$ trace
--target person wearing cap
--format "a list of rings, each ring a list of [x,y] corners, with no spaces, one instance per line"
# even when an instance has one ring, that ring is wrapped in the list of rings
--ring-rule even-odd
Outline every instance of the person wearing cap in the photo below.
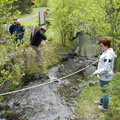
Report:
[[[20,43],[23,44],[24,44],[24,41],[22,41],[24,34],[25,30],[23,26],[22,27],[18,19],[17,18],[13,19],[13,21],[14,23],[10,26],[9,31],[12,36],[14,33],[15,37],[15,38],[13,42],[14,44],[18,44],[18,40],[20,40]]]
[[[37,55],[37,60],[38,66],[42,66],[43,64],[42,63],[42,59],[40,45],[43,39],[47,44],[47,37],[43,34],[46,32],[47,28],[45,26],[41,26],[43,27],[41,28],[37,26],[33,36],[32,37],[31,44],[32,48],[36,51]]]

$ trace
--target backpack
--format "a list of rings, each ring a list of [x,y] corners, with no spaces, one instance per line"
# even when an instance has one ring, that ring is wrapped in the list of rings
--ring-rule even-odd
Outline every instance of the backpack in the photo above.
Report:
[[[30,42],[31,42],[35,32],[35,29],[33,29],[30,35]]]

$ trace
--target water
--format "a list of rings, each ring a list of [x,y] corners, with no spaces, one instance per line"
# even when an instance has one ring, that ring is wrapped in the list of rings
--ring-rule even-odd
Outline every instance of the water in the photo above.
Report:
[[[69,84],[67,87],[67,83],[65,86],[61,84],[55,83],[57,82],[53,82],[49,84],[47,84],[47,85],[32,89],[22,92],[11,95],[5,100],[6,105],[10,106],[10,107],[14,114],[16,114],[21,113],[21,117],[20,115],[19,118],[20,119],[16,118],[18,120],[22,119],[29,120],[67,120],[74,116],[72,114],[73,110],[75,101],[76,96],[77,98],[76,90],[70,87],[72,86],[71,84],[69,89]],[[40,81],[37,81],[33,83],[33,85],[37,85],[40,84]],[[14,119],[13,117],[12,119]],[[29,85],[28,86],[29,88]]]
[[[52,67],[49,72],[48,75],[48,76],[51,80],[52,81],[56,79],[57,79],[56,71],[57,72],[58,71],[58,67],[56,66],[54,67]]]
[[[51,68],[51,69],[48,75],[50,79],[42,80],[37,80],[28,84],[25,86],[23,86],[23,88],[37,85],[42,84],[47,82],[48,84],[43,85],[39,87],[24,91],[9,95],[10,96],[6,96],[5,102],[6,103],[4,104],[9,106],[11,111],[12,111],[11,119],[8,120],[77,120],[73,113],[75,107],[76,99],[81,90],[81,79],[83,78],[85,79],[81,72],[72,76],[66,78],[59,81],[61,82],[57,83],[59,82],[54,82],[54,80],[58,79],[57,76],[63,76],[63,72],[64,73],[67,75],[69,74],[67,73],[74,72],[70,70],[72,70],[77,71],[75,70],[84,65],[84,61],[87,65],[89,61],[83,59],[83,62],[77,62],[80,61],[77,57],[77,60],[68,61],[66,66],[65,67],[62,63],[62,67],[60,64],[60,66]],[[68,64],[69,62],[69,66]]]

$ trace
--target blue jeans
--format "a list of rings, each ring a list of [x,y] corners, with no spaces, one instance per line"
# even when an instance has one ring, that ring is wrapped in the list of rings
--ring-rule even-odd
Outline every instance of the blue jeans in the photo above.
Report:
[[[23,46],[24,42],[24,41],[19,39],[16,39],[13,41],[14,42],[12,43],[17,45],[20,41],[20,45],[21,43]],[[19,42],[17,41],[19,40]]]
[[[109,99],[109,97],[107,89],[102,89],[100,90],[104,93],[106,93],[106,95],[104,97],[100,98],[100,102],[103,103],[103,108],[108,109]],[[100,80],[100,86],[103,87],[105,86],[103,85],[108,85],[110,81],[104,81]]]

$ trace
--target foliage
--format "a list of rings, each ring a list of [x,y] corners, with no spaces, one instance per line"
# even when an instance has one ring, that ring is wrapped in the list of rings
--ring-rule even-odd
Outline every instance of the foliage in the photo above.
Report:
[[[81,30],[86,31],[86,30],[94,36],[107,36],[109,35],[113,37],[114,39],[114,36],[118,37],[118,33],[120,32],[116,31],[119,27],[119,19],[120,15],[119,8],[120,7],[118,3],[119,3],[119,0],[111,1],[113,0],[107,0],[109,1],[104,0],[100,0],[98,1],[94,0],[88,1],[90,0],[75,0],[74,2],[70,0],[63,0],[59,1],[55,0],[50,0],[48,6],[49,4],[50,11],[52,15],[52,20],[51,25],[53,25],[59,32],[60,33],[63,44],[65,44],[65,40],[67,35],[72,31]],[[114,27],[113,25],[114,23]],[[112,11],[113,10],[115,11]],[[112,34],[109,34],[110,33]]]
[[[18,6],[17,9],[18,10],[22,13],[20,14],[31,13],[32,11],[32,4],[31,0],[16,0],[18,1],[14,1],[13,4],[14,8],[16,6]]]
[[[6,24],[10,23],[12,17],[20,13],[17,9],[17,6],[13,6],[13,2],[17,1],[15,0],[3,0],[1,1],[0,10],[0,25],[3,24],[8,23]]]
[[[117,58],[115,60],[115,69],[114,67],[115,71],[120,71],[120,38],[119,40],[115,39],[116,43],[116,48],[115,49],[117,56]]]
[[[32,2],[29,0],[24,0],[26,1],[22,0],[1,0],[0,13],[0,24],[6,24],[4,23],[8,24],[11,23],[12,19],[17,16],[21,14],[27,13],[31,13],[32,11]]]
[[[48,0],[37,0],[33,1],[35,9],[37,6],[37,8],[40,7],[47,7]]]
[[[105,21],[107,25],[108,27],[109,25],[109,29],[107,35],[112,37],[112,41],[113,39],[112,43],[112,47],[115,48],[116,48],[116,40],[114,39],[120,40],[119,38],[120,32],[120,28],[119,30],[120,24],[120,20],[119,22],[120,14],[120,1],[118,0],[113,0],[115,1],[111,0],[107,0],[109,1],[103,0],[101,1],[105,4],[102,5],[102,3],[100,6],[105,8],[103,9],[105,14]]]
[[[110,89],[110,93],[112,97],[112,101],[114,104],[116,108],[116,109],[120,108],[119,100],[120,98],[120,93],[119,95],[120,91],[120,81],[119,83],[120,79],[120,72],[116,73],[113,78],[113,79],[110,84],[110,88],[108,89]]]
[[[23,61],[21,55],[22,53],[23,55],[24,51],[23,49],[19,50],[20,53],[14,51],[14,49],[15,45],[13,44],[14,36],[11,36],[4,31],[3,32],[2,36],[4,39],[5,44],[4,42],[4,44],[0,44],[0,51],[1,49],[0,56],[0,71],[1,69],[0,76],[1,76],[0,79],[0,86],[1,92],[4,91],[4,87],[3,88],[4,84],[6,86],[6,90],[5,91],[7,91],[12,90],[12,89],[17,87],[21,82],[21,79],[24,74],[23,73]],[[11,87],[9,90],[10,85]]]
[[[57,34],[58,33],[63,45],[65,46],[66,42],[66,40],[71,40],[75,32],[81,31],[89,33],[93,36],[93,41],[97,40],[102,37],[106,36],[111,38],[112,40],[112,46],[115,50],[117,54],[118,55],[119,55],[119,51],[118,49],[119,45],[118,41],[120,41],[120,37],[119,39],[120,33],[120,20],[119,22],[120,14],[120,1],[118,0],[94,0],[75,0],[74,2],[71,0],[60,0],[62,1],[54,0],[49,0],[48,5],[49,9],[50,7],[51,19],[51,28],[56,30]],[[118,56],[116,64],[120,64],[119,59],[119,57]],[[120,68],[116,65],[118,68],[116,69],[119,69]],[[117,51],[116,49],[117,47]]]
[[[52,28],[59,32],[62,42],[62,43],[65,47],[66,41],[68,38],[72,39],[73,30],[72,26],[73,27],[71,24],[71,21],[69,21],[70,19],[70,14],[73,10],[73,6],[72,8],[71,5],[74,6],[73,2],[70,0],[64,0],[60,1],[54,0],[49,0],[49,5],[48,3],[50,10],[50,11],[52,15],[51,25],[54,27]]]

